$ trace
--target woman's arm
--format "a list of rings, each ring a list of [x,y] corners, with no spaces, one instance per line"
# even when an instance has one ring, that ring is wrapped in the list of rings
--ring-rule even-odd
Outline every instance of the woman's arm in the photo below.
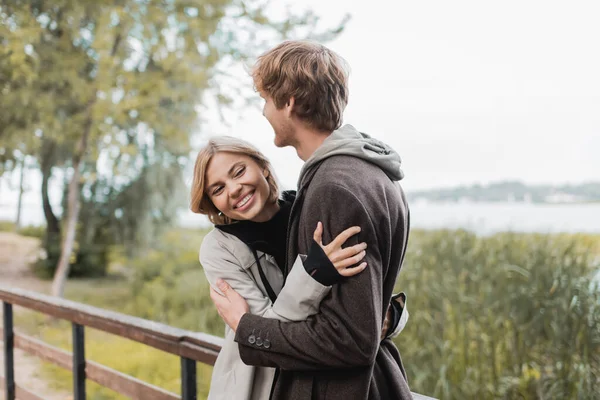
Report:
[[[318,312],[320,303],[331,290],[331,286],[327,286],[323,285],[309,275],[304,266],[301,256],[298,255],[291,270],[287,277],[284,285],[272,306],[266,309],[263,315],[264,317],[278,319],[284,321],[302,321]]]
[[[330,286],[324,286],[311,277],[306,271],[299,255],[286,281],[286,285],[282,289],[275,303],[271,304],[270,300],[260,289],[249,272],[243,268],[242,263],[233,254],[222,241],[220,241],[211,233],[205,237],[200,250],[200,260],[207,278],[212,287],[220,293],[216,283],[219,278],[224,280],[247,301],[251,313],[255,315],[287,321],[300,321],[317,312],[320,303],[330,290]]]
[[[286,279],[285,284],[274,303],[261,291],[250,274],[246,271],[225,244],[214,238],[214,234],[208,234],[202,245],[200,259],[207,277],[212,287],[218,291],[216,282],[219,278],[224,280],[247,301],[252,314],[284,321],[302,321],[318,312],[320,303],[330,291],[331,286],[323,284],[310,275],[304,263],[312,262],[313,271],[328,268],[341,278],[354,275],[361,272],[367,264],[352,268],[345,268],[358,262],[364,257],[363,245],[358,245],[345,249],[341,247],[348,238],[361,231],[355,227],[345,230],[329,246],[323,246],[320,239],[322,224],[315,230],[315,239],[321,247],[310,251],[314,253],[322,253],[322,257],[310,257],[305,261],[301,255],[297,257],[291,270]],[[328,283],[333,284],[336,279],[331,279]]]

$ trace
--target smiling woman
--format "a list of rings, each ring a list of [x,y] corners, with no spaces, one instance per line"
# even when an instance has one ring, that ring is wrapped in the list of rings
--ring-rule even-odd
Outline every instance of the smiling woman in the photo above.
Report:
[[[278,203],[270,199],[270,189],[267,178],[271,173],[267,167],[262,168],[254,159],[245,155],[226,152],[219,152],[212,157],[206,169],[206,194],[221,213],[233,220],[249,220],[257,222],[264,222],[270,220],[279,209]]]

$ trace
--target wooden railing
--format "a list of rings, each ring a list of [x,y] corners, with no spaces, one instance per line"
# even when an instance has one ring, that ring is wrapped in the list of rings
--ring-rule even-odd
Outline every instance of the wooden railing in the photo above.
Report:
[[[179,329],[163,324],[102,309],[71,301],[20,289],[13,289],[0,286],[0,299],[3,303],[3,326],[0,331],[4,346],[5,377],[0,377],[0,388],[4,388],[5,400],[43,400],[42,396],[31,392],[16,383],[14,372],[14,347],[41,359],[73,371],[73,400],[82,400],[86,399],[85,384],[88,379],[133,399],[154,400],[173,400],[178,399],[191,400],[197,398],[196,377],[196,361],[213,366],[224,339],[211,335]],[[84,327],[89,327],[130,339],[180,357],[181,363],[181,397],[175,394],[89,360],[85,359]],[[72,322],[73,348],[72,353],[56,348],[34,338],[16,332],[13,328],[13,304],[57,318]],[[413,394],[414,398],[418,400],[432,399],[425,396]]]

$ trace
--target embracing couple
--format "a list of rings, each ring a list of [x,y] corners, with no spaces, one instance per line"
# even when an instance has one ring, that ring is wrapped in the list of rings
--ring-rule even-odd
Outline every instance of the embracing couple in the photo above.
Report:
[[[342,115],[348,101],[348,74],[343,60],[328,48],[312,42],[291,41],[283,43],[259,57],[251,72],[255,87],[265,102],[263,114],[274,129],[276,147],[293,146],[304,163],[296,191],[280,192],[270,162],[252,144],[230,137],[215,137],[199,152],[195,166],[191,197],[191,211],[207,215],[215,227],[204,239],[200,252],[200,260],[211,287],[211,297],[227,326],[225,342],[214,366],[209,399],[294,399],[390,399],[412,399],[398,350],[390,339],[401,331],[407,319],[403,294],[394,296],[393,290],[405,253],[409,230],[409,217],[406,199],[397,181],[403,178],[398,154],[385,144],[342,123]]]

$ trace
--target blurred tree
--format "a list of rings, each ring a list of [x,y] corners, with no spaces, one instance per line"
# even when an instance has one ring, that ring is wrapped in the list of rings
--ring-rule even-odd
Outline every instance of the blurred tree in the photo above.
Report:
[[[23,155],[19,162],[19,176],[17,189],[18,193],[17,214],[15,220],[15,230],[21,229],[21,222],[23,199],[26,190],[28,190],[24,183],[25,171],[27,168],[27,157]]]
[[[265,2],[234,0],[118,0],[98,2],[91,0],[0,0],[0,39],[3,45],[0,55],[0,82],[2,93],[0,117],[2,122],[0,159],[7,170],[15,167],[13,152],[18,148],[35,158],[42,173],[42,197],[47,226],[47,266],[53,271],[56,254],[60,254],[54,274],[52,293],[61,297],[71,264],[80,261],[85,245],[104,247],[118,241],[134,247],[148,242],[159,226],[173,220],[177,208],[184,200],[181,172],[190,150],[190,137],[198,127],[200,106],[209,94],[221,105],[230,105],[244,90],[224,72],[228,64],[252,57],[274,42],[290,36],[328,40],[340,32],[346,20],[332,30],[317,30],[318,19],[311,11],[298,16],[290,13],[281,22],[268,18]],[[60,223],[50,204],[48,192],[49,181],[57,167],[65,178],[64,217]],[[61,236],[63,241],[59,252],[57,244]]]

